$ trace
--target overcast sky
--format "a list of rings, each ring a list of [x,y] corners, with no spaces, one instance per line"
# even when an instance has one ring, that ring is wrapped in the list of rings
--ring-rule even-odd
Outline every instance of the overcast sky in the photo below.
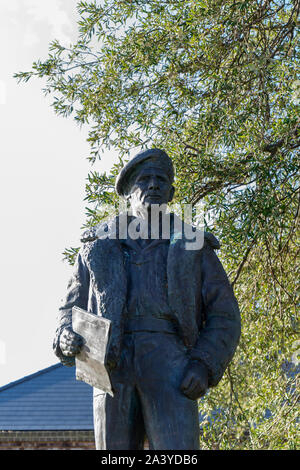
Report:
[[[84,158],[90,153],[85,130],[81,130],[72,120],[56,116],[42,92],[43,82],[38,79],[19,85],[12,75],[16,72],[29,70],[33,60],[46,58],[49,42],[56,38],[67,45],[76,39],[76,0],[0,0],[0,36],[1,60],[0,79],[1,169],[0,173],[1,209],[1,285],[0,368],[0,386],[58,362],[52,351],[52,342],[56,324],[57,311],[71,273],[71,267],[62,260],[62,252],[67,247],[79,245],[80,228],[85,220],[85,180],[91,164]],[[95,171],[109,170],[115,156],[107,151],[103,160],[94,166]]]

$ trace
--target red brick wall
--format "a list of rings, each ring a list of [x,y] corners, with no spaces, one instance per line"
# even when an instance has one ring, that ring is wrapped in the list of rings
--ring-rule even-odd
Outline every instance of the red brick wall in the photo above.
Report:
[[[94,431],[0,431],[0,450],[70,450],[74,450],[95,449],[94,436]]]

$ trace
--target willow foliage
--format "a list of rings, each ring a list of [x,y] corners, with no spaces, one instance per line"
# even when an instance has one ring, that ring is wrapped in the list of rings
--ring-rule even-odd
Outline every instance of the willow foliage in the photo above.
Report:
[[[163,147],[172,158],[176,167],[176,200],[195,204],[200,200],[205,204],[207,226],[221,241],[222,249],[219,253],[235,289],[242,313],[242,338],[233,362],[218,387],[211,390],[199,404],[203,416],[201,444],[203,448],[226,449],[291,449],[297,447],[297,346],[297,272],[299,204],[299,92],[299,1],[243,0],[104,0],[100,2],[78,2],[78,41],[68,48],[53,40],[46,60],[34,62],[31,71],[16,74],[17,79],[25,81],[36,75],[45,79],[44,93],[53,95],[53,106],[56,113],[72,117],[79,123],[88,126],[91,149],[89,159],[93,162],[100,158],[103,146],[117,148],[121,162],[138,148],[152,146]],[[97,210],[103,204],[118,202],[113,189],[119,166],[115,164],[110,175],[91,172],[87,182],[87,225],[93,225],[104,215]],[[65,253],[71,262],[76,249],[69,249]]]

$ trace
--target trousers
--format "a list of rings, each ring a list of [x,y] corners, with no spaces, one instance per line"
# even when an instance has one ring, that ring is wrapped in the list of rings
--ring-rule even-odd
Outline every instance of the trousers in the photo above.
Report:
[[[144,450],[144,442],[147,437],[150,450],[199,450],[199,422],[197,401],[188,398],[179,390],[189,361],[187,351],[178,335],[161,332],[137,331],[124,334],[123,347],[119,366],[111,374],[111,380],[114,393],[113,397],[94,388],[94,424],[96,449],[121,450]]]

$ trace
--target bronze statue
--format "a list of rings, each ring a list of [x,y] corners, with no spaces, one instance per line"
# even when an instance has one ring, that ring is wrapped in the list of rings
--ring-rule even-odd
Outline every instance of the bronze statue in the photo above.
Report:
[[[199,429],[197,399],[203,396],[209,387],[217,386],[235,352],[240,337],[240,316],[237,302],[225,272],[215,252],[220,242],[210,233],[204,233],[201,247],[189,249],[185,233],[180,238],[174,228],[174,214],[170,216],[170,232],[168,237],[162,236],[162,225],[166,212],[161,209],[155,237],[152,236],[151,209],[158,206],[163,208],[172,200],[174,192],[173,182],[174,176],[172,161],[163,150],[151,149],[139,153],[124,166],[117,179],[116,192],[129,201],[132,211],[126,222],[126,229],[133,221],[141,237],[124,236],[124,225],[121,230],[120,217],[115,218],[116,237],[108,237],[110,223],[92,229],[84,236],[66,298],[60,310],[59,324],[54,342],[55,352],[64,365],[73,365],[75,356],[82,346],[82,338],[72,331],[71,310],[76,306],[111,320],[112,330],[106,359],[114,392],[114,397],[97,390],[94,396],[94,416],[96,449],[143,449],[146,435],[151,450],[192,450],[199,449]]]

